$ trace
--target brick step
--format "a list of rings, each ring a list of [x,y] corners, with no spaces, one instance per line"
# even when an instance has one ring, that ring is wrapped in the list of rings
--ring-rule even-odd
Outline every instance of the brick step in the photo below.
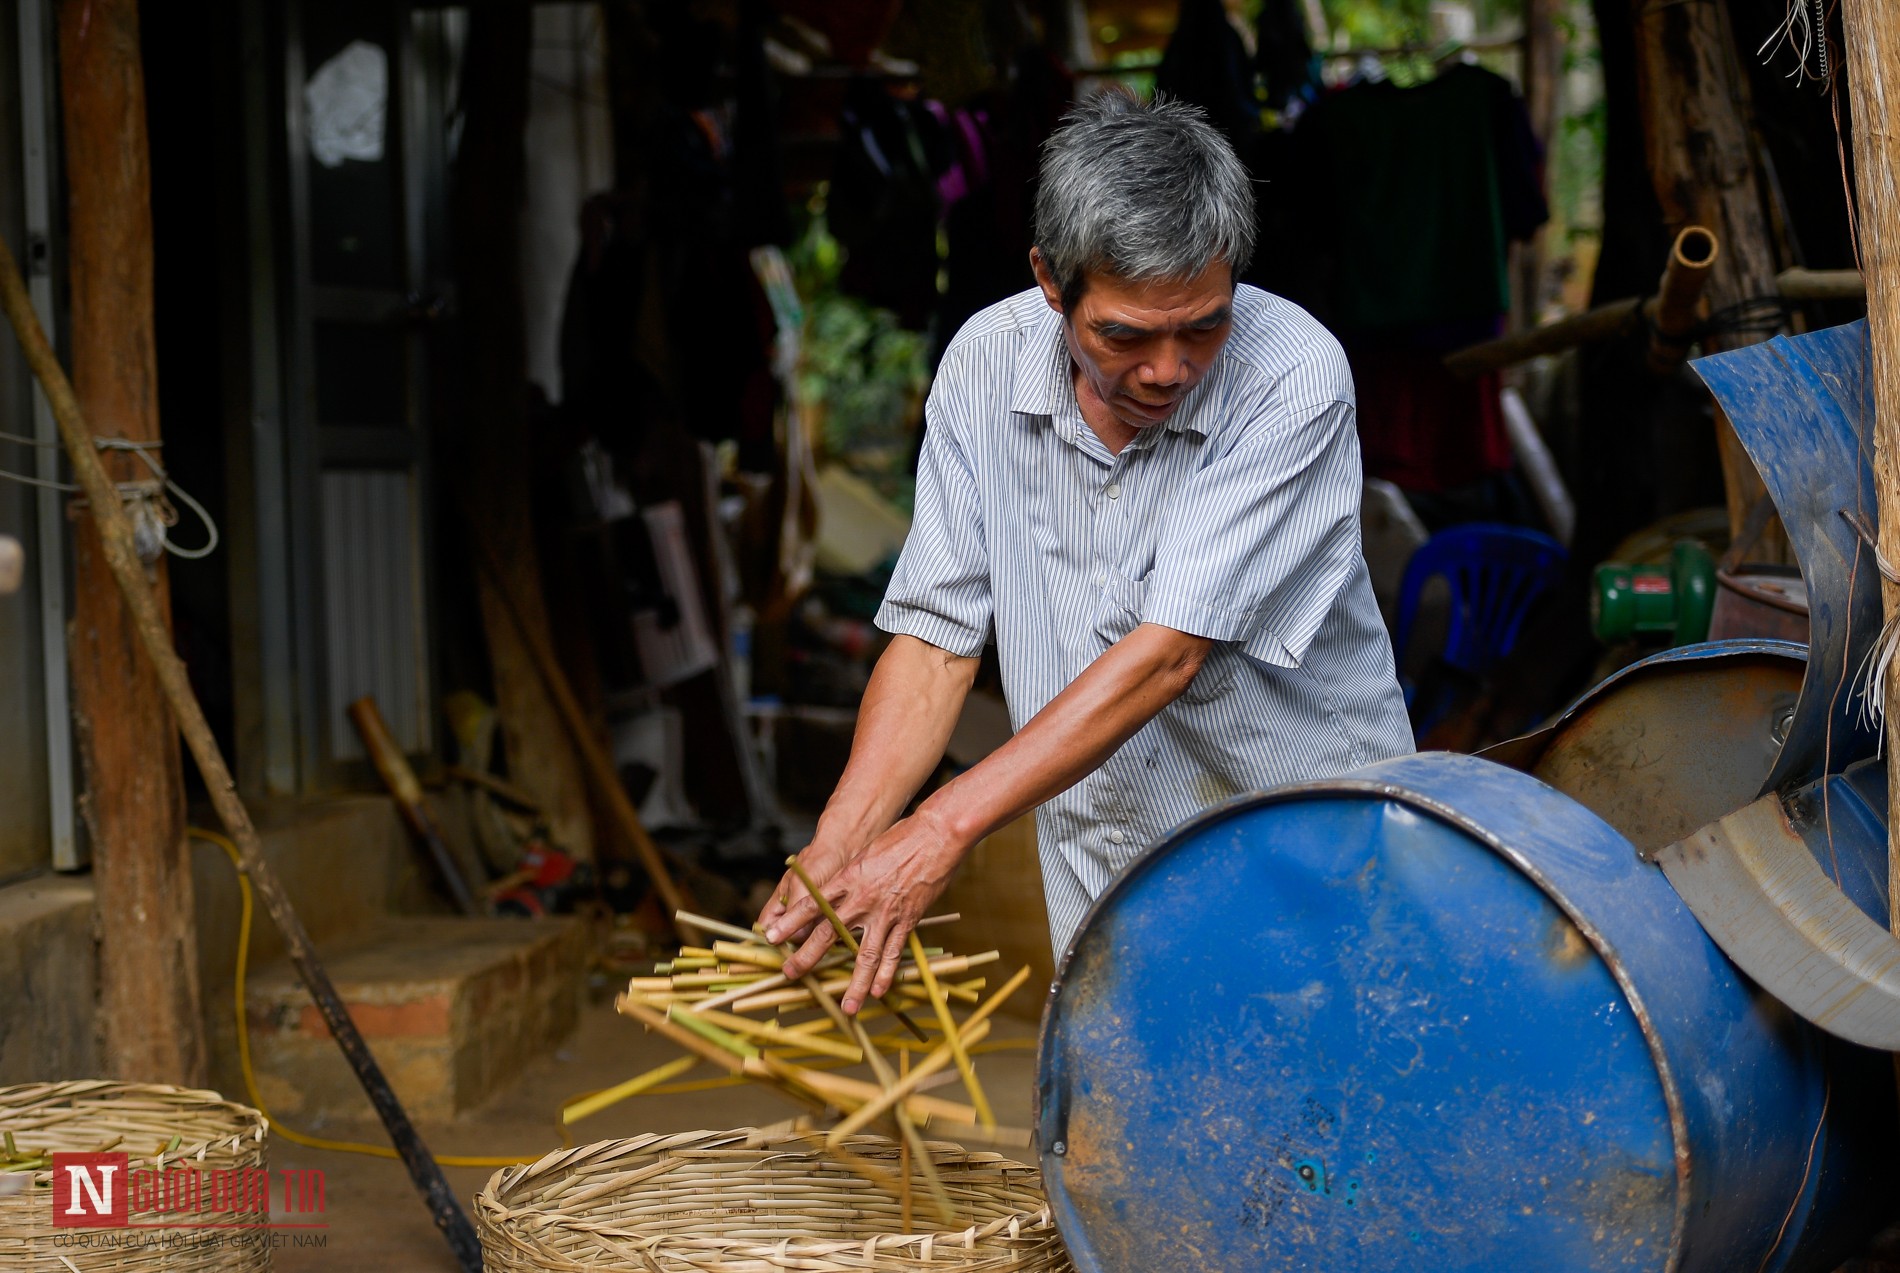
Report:
[[[551,1050],[569,1036],[577,1023],[587,947],[584,925],[574,920],[383,916],[336,949],[320,949],[332,980],[397,1094],[414,1119],[440,1121],[478,1104],[515,1078],[530,1060]],[[293,1122],[374,1116],[372,1109],[291,965],[281,960],[252,971],[246,997],[252,1058],[261,1094],[272,1112]]]

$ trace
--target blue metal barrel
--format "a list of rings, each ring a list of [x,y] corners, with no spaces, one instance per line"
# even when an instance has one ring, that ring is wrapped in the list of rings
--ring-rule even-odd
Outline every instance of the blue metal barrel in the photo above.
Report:
[[[1063,961],[1042,1036],[1038,1125],[1045,1184],[1076,1265],[1086,1273],[1301,1270],[1830,1270],[1896,1210],[1893,1080],[1888,1060],[1820,1034],[1750,984],[1709,940],[1662,875],[1597,815],[1528,775],[1473,758],[1439,753],[1397,759],[1336,779],[1240,799],[1186,825],[1130,868],[1099,901]]]

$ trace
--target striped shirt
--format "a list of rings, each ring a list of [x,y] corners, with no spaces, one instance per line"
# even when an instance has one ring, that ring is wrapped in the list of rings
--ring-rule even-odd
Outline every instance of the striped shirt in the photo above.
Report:
[[[1350,372],[1338,343],[1302,309],[1259,289],[1238,287],[1230,337],[1207,373],[1165,423],[1146,428],[1116,456],[1081,418],[1061,319],[1033,289],[979,312],[946,351],[927,404],[913,525],[876,621],[887,632],[910,635],[959,656],[976,656],[994,639],[1013,725],[1019,729],[1109,647],[1145,621],[1216,641],[1191,686],[1088,777],[1037,810],[1037,829],[1052,935],[1061,953],[1093,900],[1142,849],[1197,812],[1234,794],[1335,774],[1413,749],[1403,701],[1361,548],[1358,514],[1362,481]]]

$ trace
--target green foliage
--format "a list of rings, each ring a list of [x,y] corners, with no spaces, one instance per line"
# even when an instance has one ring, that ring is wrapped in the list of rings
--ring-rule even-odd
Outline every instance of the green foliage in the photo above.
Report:
[[[1387,48],[1426,43],[1430,33],[1430,0],[1323,0],[1322,8],[1329,26],[1348,48]]]
[[[845,253],[826,228],[822,191],[813,201],[806,230],[790,254],[794,277],[807,311],[799,376],[799,396],[822,421],[823,451],[870,481],[887,498],[908,511],[912,494],[907,464],[928,378],[928,336],[902,328],[893,313],[838,291],[837,281]]]

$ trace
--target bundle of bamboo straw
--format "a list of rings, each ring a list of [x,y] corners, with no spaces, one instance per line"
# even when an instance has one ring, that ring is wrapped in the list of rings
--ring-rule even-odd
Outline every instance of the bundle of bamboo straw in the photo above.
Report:
[[[835,1122],[825,1139],[829,1149],[841,1153],[854,1133],[874,1124],[893,1126],[944,1212],[950,1207],[919,1133],[921,1127],[945,1128],[958,1138],[1027,1147],[1028,1132],[998,1127],[969,1052],[989,1035],[991,1015],[1029,978],[1026,966],[985,997],[988,977],[971,974],[1001,959],[997,951],[961,956],[928,945],[913,931],[890,994],[851,1017],[844,1014],[835,999],[849,986],[858,942],[815,888],[811,889],[841,941],[804,977],[788,979],[781,970],[794,947],[771,944],[759,933],[684,912],[676,918],[712,936],[711,946],[683,946],[675,959],[656,965],[653,976],[633,977],[615,1007],[681,1047],[688,1055],[566,1108],[568,1123],[678,1075],[700,1061],[760,1083]],[[928,1090],[961,1078],[967,1103],[925,1094]],[[907,1168],[896,1181],[882,1181],[888,1173],[859,1162],[865,1173],[895,1188],[908,1184]],[[952,915],[924,919],[917,928],[926,931],[957,919]],[[872,1078],[852,1077],[840,1068],[867,1064]],[[971,1006],[960,1022],[954,1004]]]

